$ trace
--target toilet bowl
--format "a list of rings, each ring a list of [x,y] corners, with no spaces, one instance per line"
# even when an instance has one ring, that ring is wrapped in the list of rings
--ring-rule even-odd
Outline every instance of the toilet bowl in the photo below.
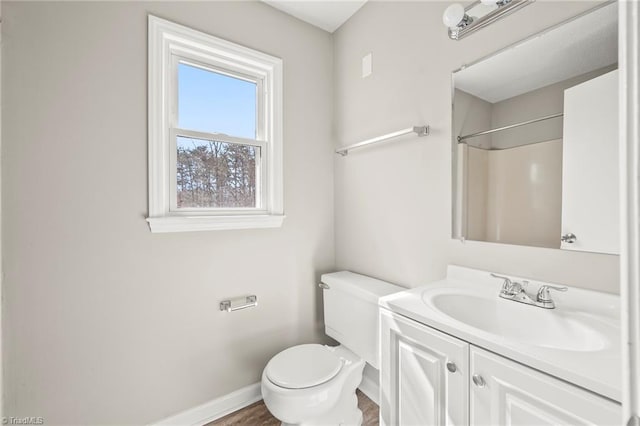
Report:
[[[361,382],[365,361],[349,350],[341,346],[332,347],[315,344],[306,344],[292,347],[274,356],[263,371],[261,388],[265,404],[273,415],[287,425],[361,425],[362,415],[357,406],[356,388]]]
[[[275,355],[267,364],[262,374],[261,389],[265,405],[273,415],[285,425],[325,426],[332,425],[359,426],[362,422],[362,414],[357,405],[356,390],[362,380],[363,370],[366,364],[378,369],[378,301],[380,297],[403,290],[403,288],[376,279],[344,271],[322,275],[325,324],[325,333],[341,344],[333,347],[317,344],[303,344],[286,349]]]

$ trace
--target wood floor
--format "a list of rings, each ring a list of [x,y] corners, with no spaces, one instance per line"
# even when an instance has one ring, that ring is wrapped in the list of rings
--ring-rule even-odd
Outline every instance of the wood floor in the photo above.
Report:
[[[280,422],[271,415],[262,401],[259,401],[238,411],[230,414],[205,426],[262,426],[279,426]],[[379,407],[358,389],[357,391],[358,401],[358,405],[363,414],[363,426],[379,426]]]

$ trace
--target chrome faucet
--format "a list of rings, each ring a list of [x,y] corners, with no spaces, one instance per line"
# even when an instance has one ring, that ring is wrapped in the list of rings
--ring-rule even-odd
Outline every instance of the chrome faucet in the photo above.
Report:
[[[507,277],[491,273],[492,277],[503,279],[503,283],[499,295],[502,298],[547,309],[555,309],[555,304],[550,295],[549,290],[553,290],[565,292],[569,288],[549,285],[542,285],[538,290],[535,300],[527,294],[525,289],[529,282],[525,280],[521,283],[514,281]]]
[[[538,306],[549,309],[555,309],[555,302],[551,299],[550,295],[549,290],[554,290],[562,292],[566,292],[568,289],[568,287],[562,287],[547,285],[542,285],[538,290],[536,300]]]
[[[493,277],[502,279],[504,280],[502,285],[500,294],[503,295],[512,295],[517,290],[516,283],[519,287],[520,286],[518,282],[514,283],[510,278],[492,273],[490,275]]]

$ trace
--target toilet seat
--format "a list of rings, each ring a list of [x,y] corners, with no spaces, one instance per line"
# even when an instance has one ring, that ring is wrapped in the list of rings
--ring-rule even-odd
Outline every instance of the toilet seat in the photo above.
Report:
[[[342,360],[327,347],[319,344],[306,344],[289,348],[279,353],[270,360],[265,369],[265,373],[268,379],[277,386],[289,389],[299,389],[313,387],[329,381],[339,373],[343,365]]]

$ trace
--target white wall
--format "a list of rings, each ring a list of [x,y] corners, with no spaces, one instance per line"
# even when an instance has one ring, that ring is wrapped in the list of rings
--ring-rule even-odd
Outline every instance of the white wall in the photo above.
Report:
[[[455,99],[452,111],[453,117],[453,136],[459,136],[466,135],[491,129],[492,125],[493,104],[461,90],[455,89],[454,97]],[[488,149],[492,147],[492,134],[488,134],[475,137],[466,141],[466,143],[476,147],[480,147]]]
[[[334,34],[334,120],[336,144],[342,145],[422,123],[431,124],[432,135],[426,138],[407,138],[402,142],[354,152],[348,156],[335,158],[336,226],[336,260],[338,269],[348,269],[404,285],[414,286],[444,277],[446,265],[451,263],[618,293],[618,257],[604,255],[478,242],[462,243],[451,238],[451,72],[461,66],[595,6],[590,0],[564,2],[537,2],[461,41],[450,41],[440,19],[449,2],[369,2]],[[360,77],[361,58],[368,52],[373,53],[373,75],[364,79]]]
[[[333,158],[331,136],[332,36],[258,2],[179,2],[3,2],[2,67],[2,179],[4,280],[3,309],[6,416],[43,416],[47,424],[141,424],[151,422],[259,381],[262,368],[271,356],[289,345],[322,340],[320,292],[316,284],[320,274],[334,269],[333,193]],[[161,234],[151,234],[147,226],[147,12],[283,58],[284,62],[285,120],[285,222],[282,229]],[[217,310],[220,299],[256,293],[259,307],[229,314]]]

